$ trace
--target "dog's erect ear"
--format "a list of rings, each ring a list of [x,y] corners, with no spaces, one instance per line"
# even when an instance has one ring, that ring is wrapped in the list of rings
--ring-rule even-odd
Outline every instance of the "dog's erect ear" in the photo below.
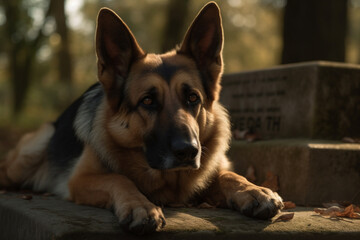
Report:
[[[96,51],[98,59],[98,76],[108,94],[119,90],[118,88],[122,85],[129,72],[132,63],[138,59],[143,57],[145,53],[138,44],[135,38],[127,26],[115,12],[107,8],[102,8],[98,15],[96,35]]]
[[[179,50],[178,53],[187,55],[194,59],[202,75],[206,92],[207,92],[209,100],[217,100],[220,89],[220,76],[222,72],[222,59],[223,37],[222,20],[221,22],[220,10],[215,2],[210,2],[201,10],[191,25],[187,32]]]

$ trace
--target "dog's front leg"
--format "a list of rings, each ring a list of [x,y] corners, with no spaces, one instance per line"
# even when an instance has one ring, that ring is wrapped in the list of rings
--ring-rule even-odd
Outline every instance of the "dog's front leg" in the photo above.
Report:
[[[151,232],[161,229],[165,224],[165,219],[160,207],[156,206],[152,203],[140,192],[132,181],[125,176],[113,173],[107,173],[100,170],[102,168],[100,163],[90,149],[86,148],[69,182],[70,198],[75,203],[107,208],[113,208],[116,215],[119,219],[120,224],[126,229],[137,234],[142,234]]]
[[[239,211],[246,216],[262,219],[268,219],[276,215],[283,206],[282,198],[275,192],[267,188],[254,185],[238,174],[228,171],[220,171],[216,177],[213,183],[210,187],[206,199],[211,203],[216,204],[220,204],[220,206],[234,209]]]

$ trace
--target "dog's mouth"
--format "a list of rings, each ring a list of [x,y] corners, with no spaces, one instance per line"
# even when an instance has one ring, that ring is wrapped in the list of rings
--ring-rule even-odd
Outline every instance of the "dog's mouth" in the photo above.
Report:
[[[201,147],[197,147],[195,152],[195,150],[182,151],[182,153],[170,151],[155,151],[152,149],[144,148],[145,155],[148,163],[151,168],[161,170],[175,171],[186,170],[198,170],[200,167],[201,151]]]
[[[195,158],[189,159],[180,159],[180,160],[175,157],[170,155],[170,156],[164,158],[163,160],[162,169],[165,170],[177,171],[178,170],[196,170],[200,168],[200,157],[196,156]]]

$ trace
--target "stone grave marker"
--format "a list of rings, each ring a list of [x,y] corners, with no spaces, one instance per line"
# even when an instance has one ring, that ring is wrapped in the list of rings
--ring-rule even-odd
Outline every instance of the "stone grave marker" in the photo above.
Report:
[[[233,163],[234,170],[238,173],[246,176],[248,168],[252,166],[254,183],[261,185],[268,179],[269,173],[276,178],[278,191],[284,200],[289,200],[301,205],[313,205],[318,206],[325,202],[345,200],[354,203],[360,203],[360,144],[348,144],[338,141],[345,137],[360,138],[360,65],[318,61],[285,65],[268,69],[224,75],[221,101],[229,111],[233,127],[240,130],[252,129],[268,141],[257,141],[250,144],[245,141],[233,141],[228,154]]]
[[[319,61],[294,64],[290,64],[258,71],[251,71],[233,74],[227,74],[223,76],[221,101],[229,111],[232,121],[233,127],[240,130],[252,129],[265,138],[307,138],[330,139],[340,139],[344,137],[360,137],[360,65]]]

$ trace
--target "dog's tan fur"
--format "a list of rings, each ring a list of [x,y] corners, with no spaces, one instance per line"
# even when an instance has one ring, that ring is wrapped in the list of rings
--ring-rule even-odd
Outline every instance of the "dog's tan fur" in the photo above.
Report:
[[[54,192],[68,192],[64,196],[77,203],[107,208],[113,208],[121,223],[129,230],[142,233],[157,230],[165,225],[165,219],[160,207],[172,204],[185,204],[191,201],[206,201],[217,206],[236,209],[250,216],[265,218],[273,216],[282,206],[281,198],[271,190],[253,185],[244,178],[230,171],[231,166],[225,154],[231,137],[229,120],[226,111],[218,101],[220,89],[220,81],[223,67],[222,60],[222,30],[219,10],[215,3],[211,3],[206,6],[193,23],[179,49],[163,54],[145,54],[125,24],[110,10],[104,8],[99,15],[97,34],[98,76],[106,94],[96,111],[90,137],[84,137],[84,149],[65,179]],[[15,149],[9,153],[6,161],[0,165],[0,185],[5,187],[25,184],[38,186],[34,189],[52,190],[47,183],[47,164],[46,145],[55,129],[50,125],[46,125],[35,133],[24,136]],[[175,127],[195,133],[195,139],[200,153],[195,159],[199,158],[200,165],[194,168],[185,167],[165,170],[151,168],[144,154],[144,140],[159,123],[171,124]],[[129,106],[136,106],[139,101],[151,87],[156,89],[159,100],[163,104],[160,114],[151,114],[144,108],[138,107],[131,111]],[[201,104],[195,105],[189,110],[183,107],[183,85],[188,85],[200,100]],[[179,68],[172,77],[165,81],[162,76],[148,69],[155,69],[165,63]],[[127,78],[125,86],[126,102],[119,105],[121,101],[119,94],[119,76],[126,74]],[[75,120],[77,135],[81,138],[88,133],[81,126],[82,121],[81,116]],[[122,50],[114,43],[114,38],[128,42],[128,47]],[[108,32],[114,29],[121,29],[121,34],[116,33],[109,37]],[[199,26],[209,28],[205,34],[199,33]],[[206,83],[198,69],[206,73]],[[194,41],[195,34],[200,34],[199,39]]]

